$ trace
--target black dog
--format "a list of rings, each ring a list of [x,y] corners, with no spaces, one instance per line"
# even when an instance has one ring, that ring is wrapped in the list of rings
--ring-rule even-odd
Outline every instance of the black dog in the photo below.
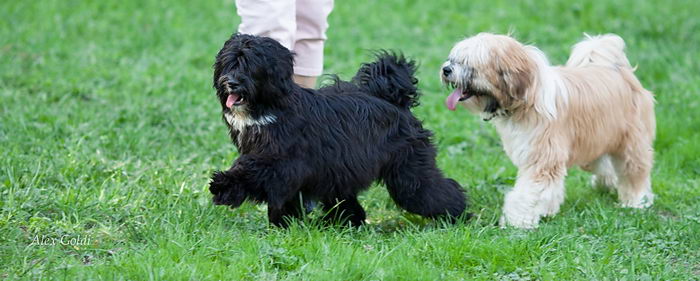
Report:
[[[320,201],[328,215],[323,219],[348,221],[353,225],[361,225],[367,216],[357,199],[358,193],[368,188],[373,181],[380,180],[385,183],[393,200],[401,207],[413,213],[432,218],[441,217],[453,218],[461,215],[466,208],[465,195],[457,182],[444,176],[435,164],[436,151],[430,141],[431,135],[411,113],[410,108],[416,105],[418,96],[414,62],[387,52],[380,53],[376,61],[362,66],[351,83],[338,81],[317,91],[303,88],[293,82],[293,54],[273,39],[235,33],[225,44],[217,55],[213,80],[230,135],[240,154],[230,169],[214,173],[210,185],[214,204],[238,207],[245,199],[267,203],[269,221],[276,226],[287,226],[286,217],[298,217],[304,213],[302,200]]]

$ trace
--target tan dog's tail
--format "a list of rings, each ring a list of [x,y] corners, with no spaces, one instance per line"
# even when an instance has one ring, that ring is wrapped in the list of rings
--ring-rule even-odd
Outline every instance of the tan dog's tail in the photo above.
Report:
[[[575,45],[574,46],[571,55],[566,64],[567,67],[582,67],[592,64],[632,68],[624,52],[625,42],[620,36],[613,34],[609,34],[594,36],[584,34],[586,38]]]

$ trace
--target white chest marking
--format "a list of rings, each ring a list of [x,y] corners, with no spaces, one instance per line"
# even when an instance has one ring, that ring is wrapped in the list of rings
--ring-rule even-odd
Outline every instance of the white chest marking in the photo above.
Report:
[[[233,129],[243,133],[247,127],[257,126],[265,126],[274,123],[276,120],[276,116],[272,115],[264,115],[256,119],[252,118],[248,115],[238,114],[234,115],[230,113],[225,113],[224,116],[228,124],[230,124]]]
[[[525,165],[530,154],[532,140],[536,133],[535,128],[527,128],[513,122],[507,119],[495,119],[494,123],[503,143],[504,149],[506,153],[513,163],[518,167]]]

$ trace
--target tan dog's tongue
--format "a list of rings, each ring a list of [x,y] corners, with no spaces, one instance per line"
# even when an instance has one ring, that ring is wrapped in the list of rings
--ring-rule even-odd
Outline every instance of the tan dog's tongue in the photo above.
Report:
[[[226,107],[230,109],[233,105],[238,99],[238,95],[234,94],[229,94],[226,101]]]
[[[456,109],[456,105],[459,101],[462,95],[462,89],[458,88],[456,88],[447,98],[445,102],[445,106],[446,105],[448,109],[453,111]]]

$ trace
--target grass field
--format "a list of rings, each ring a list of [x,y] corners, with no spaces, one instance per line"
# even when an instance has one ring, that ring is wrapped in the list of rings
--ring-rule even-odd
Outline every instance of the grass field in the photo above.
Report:
[[[0,279],[259,280],[462,280],[671,280],[700,279],[700,76],[699,0],[644,1],[506,1],[432,1],[366,0],[338,1],[331,16],[326,53],[326,71],[348,79],[375,48],[397,49],[421,62],[422,105],[413,111],[436,136],[440,166],[468,190],[476,218],[450,227],[408,214],[397,208],[383,187],[375,187],[361,197],[369,217],[369,224],[359,229],[322,228],[309,218],[287,230],[271,228],[266,225],[265,206],[246,205],[233,211],[211,205],[207,184],[211,171],[226,168],[237,155],[227,136],[210,83],[214,55],[238,24],[233,1],[96,1],[44,0],[0,2]],[[628,54],[645,86],[656,93],[658,128],[653,186],[658,198],[650,210],[620,209],[615,196],[590,189],[587,174],[574,169],[567,179],[566,200],[559,215],[545,221],[534,231],[496,228],[504,192],[514,183],[516,170],[504,154],[494,128],[466,111],[449,112],[442,103],[448,91],[440,85],[437,72],[453,43],[478,31],[511,32],[520,40],[540,46],[555,63],[564,63],[571,47],[584,33],[617,33],[627,40]],[[59,238],[90,238],[88,245],[61,245]],[[56,245],[33,245],[35,239],[57,238]]]

